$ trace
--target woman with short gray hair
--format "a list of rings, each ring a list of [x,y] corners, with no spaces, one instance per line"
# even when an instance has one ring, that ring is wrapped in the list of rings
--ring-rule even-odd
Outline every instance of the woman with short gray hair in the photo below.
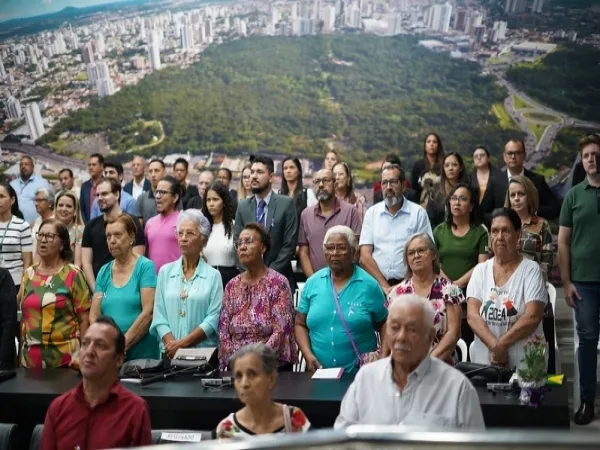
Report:
[[[34,199],[36,211],[39,215],[33,223],[31,230],[33,241],[33,251],[34,263],[39,262],[39,257],[37,253],[37,242],[36,235],[39,230],[41,223],[45,220],[54,217],[54,203],[55,195],[53,189],[49,187],[43,187],[36,190]]]
[[[415,294],[421,297],[428,299],[436,313],[432,324],[437,331],[431,349],[431,355],[452,364],[453,354],[460,335],[461,328],[462,310],[461,306],[465,301],[463,291],[446,278],[441,275],[439,253],[435,244],[429,235],[425,233],[419,233],[409,238],[404,248],[404,258],[407,269],[407,276],[401,283],[393,287],[389,294],[386,306],[392,304],[396,298],[410,294]],[[384,344],[382,352],[384,357],[389,354],[389,350]]]
[[[334,226],[326,233],[323,245],[327,266],[314,274],[307,281],[303,289],[295,320],[295,337],[309,370],[315,370],[319,368],[342,368],[349,373],[355,373],[360,365],[364,364],[377,348],[377,340],[376,331],[382,332],[387,316],[387,310],[384,305],[385,299],[383,292],[375,279],[355,263],[356,239],[352,230],[346,226]]]
[[[279,355],[272,349],[264,343],[256,343],[246,345],[235,352],[230,359],[230,366],[233,372],[234,385],[240,401],[245,405],[242,409],[229,415],[218,424],[216,431],[216,439],[244,439],[255,435],[266,434],[291,433],[303,433],[308,431],[310,424],[302,410],[296,407],[274,402],[272,398],[272,394],[277,382],[279,363]]]
[[[182,256],[174,262],[166,264],[159,270],[153,316],[150,332],[159,338],[162,353],[172,359],[179,348],[218,347],[218,322],[221,309],[223,293],[220,273],[205,262],[201,257],[201,253],[207,241],[211,231],[210,223],[200,210],[188,209],[180,213],[176,224],[177,240]]]

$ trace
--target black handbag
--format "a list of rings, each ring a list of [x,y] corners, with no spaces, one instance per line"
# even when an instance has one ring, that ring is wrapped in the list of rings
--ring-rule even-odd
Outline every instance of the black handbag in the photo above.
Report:
[[[122,367],[120,373],[120,378],[142,378],[146,375],[155,375],[159,373],[164,372],[170,369],[170,360],[146,359],[138,359],[126,362]]]

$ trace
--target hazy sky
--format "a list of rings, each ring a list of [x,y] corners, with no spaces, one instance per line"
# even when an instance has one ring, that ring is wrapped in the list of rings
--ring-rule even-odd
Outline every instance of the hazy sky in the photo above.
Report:
[[[78,7],[83,7],[98,4],[111,3],[119,0],[0,0],[0,21],[18,18],[34,16],[55,12],[69,6]]]

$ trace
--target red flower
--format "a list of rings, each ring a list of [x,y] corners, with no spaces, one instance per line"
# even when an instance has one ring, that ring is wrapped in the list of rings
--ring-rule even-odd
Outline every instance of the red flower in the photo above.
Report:
[[[224,420],[223,427],[222,425],[224,431],[228,432],[231,431],[233,424],[230,420],[226,420],[225,422]]]
[[[302,429],[306,422],[306,418],[303,412],[299,409],[295,409],[291,417],[291,423],[293,428],[298,430]]]

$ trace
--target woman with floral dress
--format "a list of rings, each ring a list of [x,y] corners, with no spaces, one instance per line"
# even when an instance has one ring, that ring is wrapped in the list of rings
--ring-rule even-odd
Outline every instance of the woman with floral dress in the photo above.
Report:
[[[80,269],[69,262],[72,257],[68,231],[64,224],[55,219],[45,219],[36,234],[38,254],[40,262],[25,270],[19,298],[22,307],[23,317],[21,329],[21,339],[20,364],[27,368],[48,368],[67,367],[76,361],[80,347],[80,338],[84,335],[89,323],[90,293],[84,276]]]
[[[462,312],[461,305],[465,300],[462,290],[440,274],[439,254],[433,240],[426,234],[416,234],[409,239],[405,247],[404,258],[407,269],[407,276],[401,283],[393,287],[386,302],[386,307],[393,302],[393,299],[399,296],[413,293],[429,299],[436,312],[434,323],[436,334],[431,347],[431,356],[451,363],[454,350],[460,336]],[[382,351],[384,356],[390,353],[384,342]]]
[[[246,271],[232,279],[225,288],[219,322],[219,360],[221,369],[226,369],[233,354],[245,345],[255,343],[264,343],[279,356],[279,371],[291,371],[297,359],[297,348],[293,333],[294,329],[294,320],[290,287],[286,278],[264,264],[263,255],[270,249],[270,238],[264,228],[254,222],[244,227],[238,238],[237,247],[238,260],[245,267]]]
[[[279,365],[279,356],[268,346],[264,344],[250,344],[237,351],[231,358],[230,363],[233,373],[234,385],[240,401],[245,405],[242,409],[229,415],[218,424],[216,431],[216,439],[242,439],[261,434],[292,433],[306,433],[310,427],[310,423],[300,408],[274,402],[271,396],[277,382],[277,372]]]

